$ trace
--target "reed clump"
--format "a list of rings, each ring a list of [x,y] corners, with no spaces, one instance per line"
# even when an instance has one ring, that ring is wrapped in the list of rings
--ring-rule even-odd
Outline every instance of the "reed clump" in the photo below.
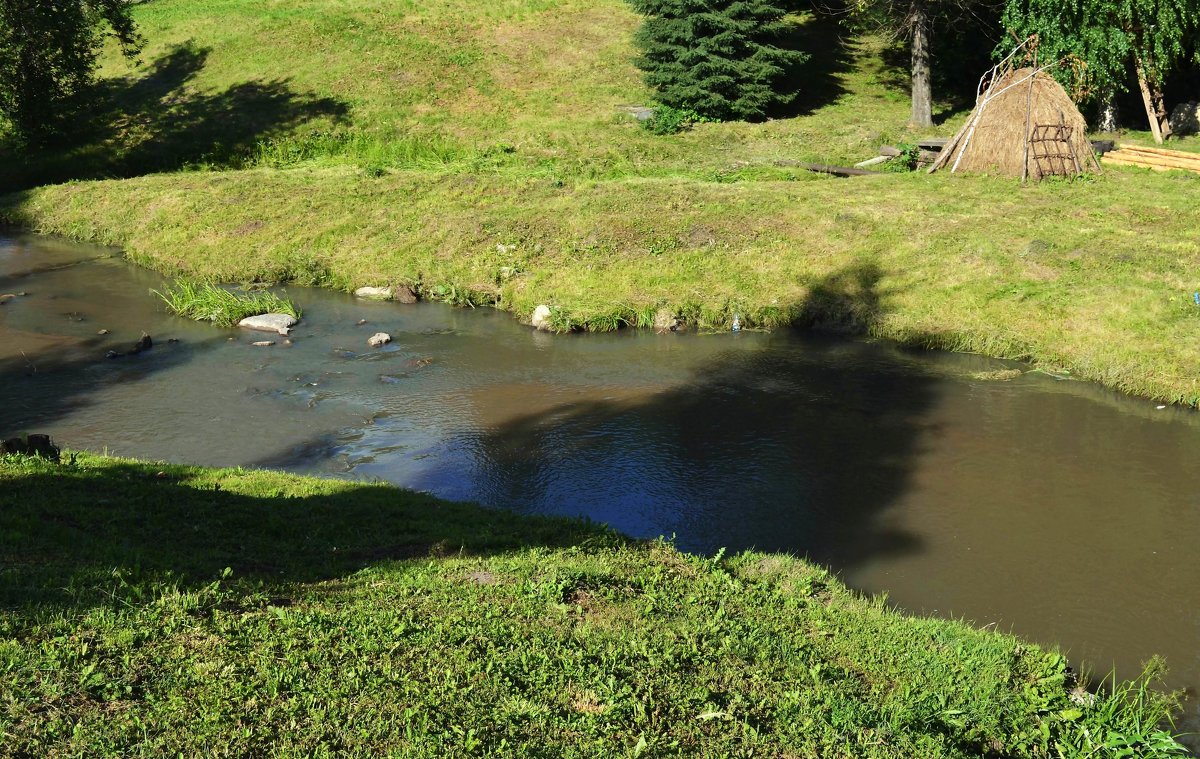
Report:
[[[244,318],[269,313],[283,313],[299,319],[302,311],[291,301],[267,290],[251,289],[232,290],[208,281],[179,280],[163,291],[152,290],[151,292],[161,298],[173,314],[200,321],[209,321],[217,326],[226,327],[234,326]]]

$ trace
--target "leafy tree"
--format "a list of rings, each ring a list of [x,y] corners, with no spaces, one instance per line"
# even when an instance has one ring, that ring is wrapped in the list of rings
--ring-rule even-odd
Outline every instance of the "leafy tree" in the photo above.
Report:
[[[1057,74],[1073,91],[1077,100],[1111,101],[1114,95],[1125,90],[1130,66],[1134,68],[1151,130],[1159,143],[1170,134],[1163,92],[1165,78],[1183,57],[1189,40],[1200,27],[1200,4],[1195,0],[1008,0],[1003,18],[1004,25],[1020,39],[1037,34],[1040,58],[1044,61],[1066,60],[1075,64],[1056,67]]]
[[[919,127],[932,127],[933,39],[935,30],[952,26],[967,26],[977,28],[994,24],[994,17],[983,18],[998,5],[995,0],[849,0],[848,11],[862,24],[869,24],[891,34],[907,38],[911,45],[911,125]]]
[[[60,129],[80,109],[82,97],[93,82],[97,56],[107,37],[115,37],[127,57],[135,56],[143,43],[131,18],[128,0],[0,0],[0,111],[18,135],[28,141],[40,142]]]
[[[659,101],[670,108],[693,111],[701,117],[724,120],[764,118],[771,109],[794,99],[795,91],[787,80],[790,70],[807,59],[806,54],[788,47],[784,41],[789,28],[785,0],[629,0],[636,11],[646,17],[634,40],[642,53],[635,63],[644,71],[646,83],[657,91]]]

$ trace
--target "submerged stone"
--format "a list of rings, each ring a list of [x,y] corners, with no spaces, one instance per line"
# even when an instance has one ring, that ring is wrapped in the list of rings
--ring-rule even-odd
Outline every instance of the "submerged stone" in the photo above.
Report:
[[[287,335],[292,327],[297,323],[297,319],[287,314],[271,313],[248,317],[240,321],[238,326],[247,329],[275,332],[282,335]]]

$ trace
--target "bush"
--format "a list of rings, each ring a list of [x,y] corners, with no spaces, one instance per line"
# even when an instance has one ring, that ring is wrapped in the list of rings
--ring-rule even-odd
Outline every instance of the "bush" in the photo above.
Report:
[[[682,109],[664,105],[656,108],[653,115],[648,119],[642,122],[644,128],[657,135],[671,135],[690,129],[693,124],[714,121],[712,119],[705,117],[690,109]]]
[[[669,107],[719,120],[764,118],[772,109],[793,99],[796,91],[786,80],[793,69],[808,58],[804,53],[789,48],[784,40],[790,26],[782,0],[629,0],[636,11],[646,17],[634,40],[642,53],[635,63],[644,71],[646,83],[657,91],[657,100]]]

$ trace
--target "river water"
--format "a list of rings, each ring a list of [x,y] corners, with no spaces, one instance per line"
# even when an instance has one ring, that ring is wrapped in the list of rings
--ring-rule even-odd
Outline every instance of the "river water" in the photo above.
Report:
[[[701,552],[754,548],[805,555],[832,567],[854,588],[883,593],[904,610],[969,619],[1064,649],[1074,662],[1129,677],[1154,653],[1167,657],[1172,687],[1200,689],[1200,574],[1194,552],[1200,532],[1200,415],[1034,372],[1003,382],[984,376],[1015,365],[966,355],[910,351],[890,344],[815,338],[783,333],[552,335],[535,332],[496,310],[370,302],[329,291],[291,288],[288,293],[306,312],[289,345],[251,346],[273,336],[215,328],[170,316],[148,290],[163,286],[162,277],[127,264],[115,251],[26,236],[0,237],[0,294],[25,292],[0,307],[0,435],[45,431],[66,447],[195,464],[265,466],[329,476],[381,479],[451,498],[536,514],[585,515],[639,537],[674,536],[679,548]],[[146,331],[155,347],[137,356],[106,360],[106,350],[126,350]],[[379,330],[394,337],[384,349],[368,349],[367,338]],[[1200,729],[1194,698],[1182,729]]]

